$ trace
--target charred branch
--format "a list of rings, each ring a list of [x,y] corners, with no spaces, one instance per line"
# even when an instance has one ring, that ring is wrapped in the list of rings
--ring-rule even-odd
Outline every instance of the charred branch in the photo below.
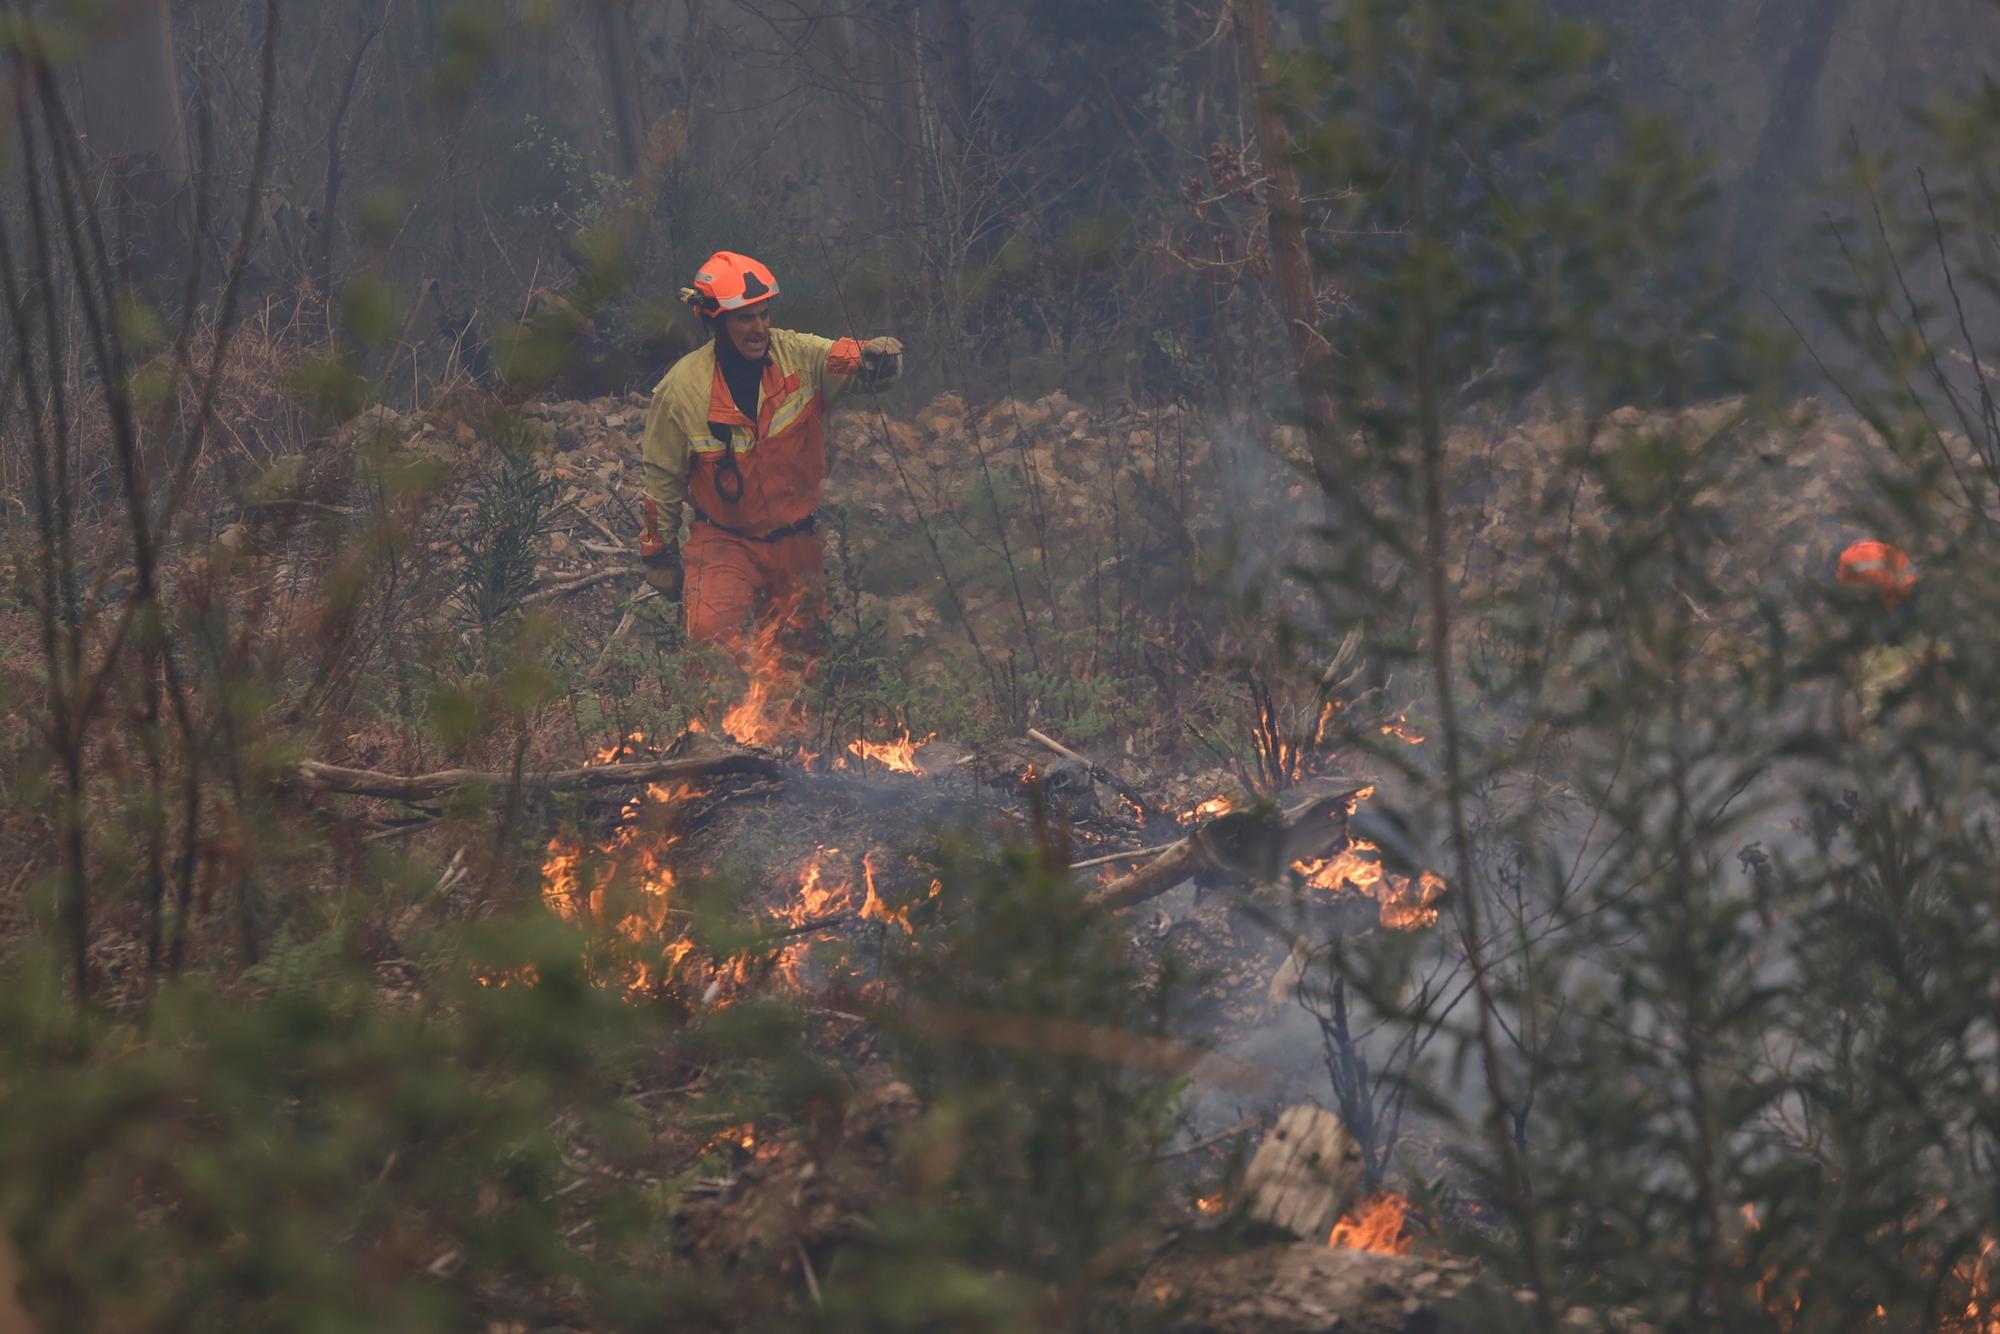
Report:
[[[781,766],[768,752],[711,741],[701,747],[702,753],[647,760],[516,774],[498,771],[453,769],[407,776],[343,767],[312,760],[302,761],[293,772],[290,784],[303,790],[415,802],[432,801],[463,789],[484,787],[496,791],[512,790],[517,783],[525,791],[549,793],[668,782],[699,781],[734,775],[776,776]]]
[[[1365,789],[1357,787],[1305,802],[1285,812],[1269,805],[1221,815],[1164,850],[1154,860],[1093,890],[1085,902],[1097,909],[1122,910],[1157,897],[1199,872],[1214,871],[1236,880],[1267,882],[1277,879],[1293,861],[1318,856],[1347,839],[1350,808]]]

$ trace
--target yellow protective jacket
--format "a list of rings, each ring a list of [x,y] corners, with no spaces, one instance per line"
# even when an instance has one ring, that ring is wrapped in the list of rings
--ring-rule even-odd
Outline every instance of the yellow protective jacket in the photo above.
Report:
[[[861,344],[850,338],[835,340],[773,327],[759,394],[759,420],[753,423],[737,408],[717,363],[713,341],[679,359],[654,389],[642,443],[645,496],[641,555],[650,558],[678,539],[683,503],[691,502],[699,514],[727,529],[758,538],[804,520],[817,505],[826,468],[825,419],[828,406],[853,383],[862,366]]]

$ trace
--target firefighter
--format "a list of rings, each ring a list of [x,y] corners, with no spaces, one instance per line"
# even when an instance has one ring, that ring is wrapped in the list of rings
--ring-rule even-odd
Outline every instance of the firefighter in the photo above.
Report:
[[[648,583],[665,598],[681,603],[690,641],[729,645],[739,643],[747,627],[783,617],[785,640],[810,653],[816,649],[824,612],[824,574],[815,514],[826,469],[825,424],[829,406],[854,385],[880,390],[900,374],[902,346],[895,338],[833,339],[772,327],[772,305],[781,290],[770,268],[749,257],[724,250],[708,258],[681,297],[702,318],[711,340],[679,360],[654,389],[642,443],[645,496],[640,551]],[[684,505],[690,519],[685,547],[679,538]]]
[[[1872,641],[1856,660],[1854,682],[1861,723],[1878,719],[1887,699],[1912,687],[1925,672],[1941,660],[1940,646],[1913,628],[1917,577],[1908,554],[1891,544],[1868,538],[1848,545],[1838,556],[1835,573],[1837,583],[1869,597]]]

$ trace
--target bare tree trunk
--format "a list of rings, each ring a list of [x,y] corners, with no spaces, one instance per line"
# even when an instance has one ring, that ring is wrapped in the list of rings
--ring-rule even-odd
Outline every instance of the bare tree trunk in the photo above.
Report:
[[[596,0],[594,18],[602,79],[616,135],[619,174],[628,180],[638,176],[641,158],[642,125],[634,88],[633,71],[630,62],[633,44],[630,14],[623,0]]]
[[[948,98],[951,123],[948,128],[961,140],[967,135],[976,110],[979,91],[976,82],[978,70],[973,16],[969,0],[933,0],[937,17],[932,25],[938,58],[940,81]]]
[[[1265,194],[1276,285],[1294,359],[1295,377],[1316,476],[1326,497],[1334,499],[1341,482],[1332,443],[1336,420],[1333,400],[1326,378],[1330,348],[1319,332],[1319,311],[1311,257],[1305,237],[1303,210],[1290,136],[1274,81],[1269,19],[1265,0],[1234,0],[1234,22],[1242,80],[1247,94],[1253,97],[1260,154],[1267,182]]]
[[[319,217],[315,281],[331,312],[333,290],[337,277],[338,204],[343,177],[343,154],[345,125],[368,53],[389,24],[395,0],[380,0],[375,22],[365,25],[349,60],[328,129],[325,180]]]
[[[182,217],[189,178],[189,156],[182,116],[168,0],[135,0],[112,8],[112,18],[93,33],[79,70],[83,125],[92,153],[109,167],[125,254],[119,257],[126,281],[162,291],[187,250]]]
[[[1780,2],[1769,5],[1758,28],[1769,50],[1786,52],[1772,93],[1770,115],[1759,138],[1757,154],[1746,175],[1733,230],[1732,251],[1741,271],[1750,272],[1769,255],[1772,238],[1778,234],[1776,205],[1818,178],[1820,154],[1814,133],[1818,90],[1832,50],[1832,37],[1851,7],[1851,0],[1821,0],[1805,5]]]

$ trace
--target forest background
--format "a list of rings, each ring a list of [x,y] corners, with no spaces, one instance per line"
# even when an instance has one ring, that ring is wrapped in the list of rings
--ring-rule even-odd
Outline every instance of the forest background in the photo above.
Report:
[[[1467,1328],[2000,1329],[2000,918],[1992,898],[2000,425],[1990,384],[2000,129],[1989,2],[1302,3],[636,0],[136,0],[6,6],[4,605],[0,1200],[23,1329],[1267,1328],[1272,1237],[1252,1222],[1243,1161],[1283,1101],[1324,1103],[1353,1135],[1363,1183],[1409,1210],[1394,1281],[1440,1284],[1436,1318]],[[698,334],[672,295],[715,248],[754,253],[781,276],[787,325],[904,340],[906,384],[839,416],[826,515],[837,600],[833,650],[788,702],[685,644],[630,562],[643,393]],[[1176,814],[1211,832],[1201,890],[1114,912],[1080,854],[1182,832]],[[1374,893],[1357,931],[1272,821],[1338,778]],[[605,800],[591,769],[680,759],[754,700],[781,759]],[[1871,603],[1831,578],[1833,553],[1860,535],[1893,539],[1915,557],[1921,595]],[[954,749],[881,771],[831,768],[925,736]],[[1029,727],[1101,757],[1058,777]],[[973,798],[938,777],[961,761],[986,780]]]

